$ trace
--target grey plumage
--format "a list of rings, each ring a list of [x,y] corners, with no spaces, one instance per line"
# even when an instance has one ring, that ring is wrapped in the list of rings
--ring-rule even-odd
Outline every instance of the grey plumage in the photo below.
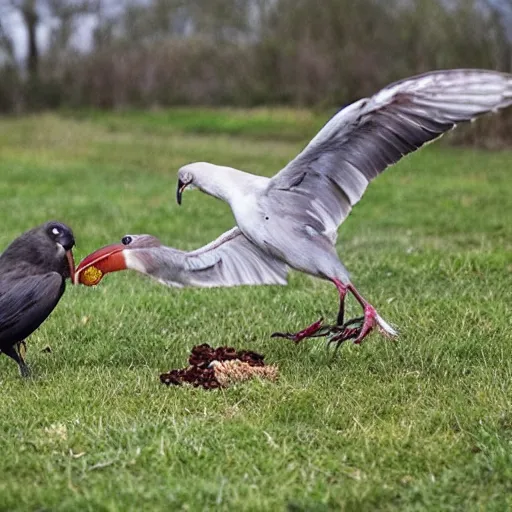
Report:
[[[301,222],[309,225],[335,239],[338,226],[348,215],[351,209],[361,198],[369,183],[389,166],[426,143],[434,140],[463,121],[469,121],[482,114],[509,106],[512,102],[512,75],[480,70],[454,70],[429,73],[390,85],[371,98],[363,99],[342,110],[330,120],[304,150],[269,182],[265,195],[271,204],[285,204],[293,216],[300,209],[308,212],[309,217]]]
[[[188,184],[229,203],[241,232],[253,243],[267,254],[296,269],[334,282],[338,288],[341,301],[339,319],[343,319],[343,302],[347,290],[352,292],[365,310],[365,319],[357,338],[357,343],[376,325],[387,334],[394,335],[394,331],[357,292],[351,283],[349,274],[338,258],[335,249],[337,229],[363,195],[369,183],[390,165],[451,129],[459,122],[468,121],[488,112],[504,108],[512,104],[512,75],[484,70],[448,70],[429,73],[397,82],[385,88],[370,98],[360,100],[340,111],[328,122],[300,154],[271,179],[256,176],[234,169],[201,162],[187,165],[181,168],[178,175],[178,200]]]
[[[162,245],[158,239],[150,235],[127,235],[123,240],[130,239],[129,243],[125,245],[124,256],[127,267],[144,273],[168,286],[179,287],[224,287],[244,285],[286,284],[288,268],[284,263],[274,258],[270,258],[247,239],[238,228],[233,228],[206,246],[190,252],[183,251]],[[80,265],[76,272],[84,268]]]
[[[185,253],[185,269],[188,275],[188,282],[190,286],[221,286],[273,284],[285,285],[287,281],[288,267],[285,263],[275,258],[271,258],[248,240],[236,226],[211,243],[197,250]]]

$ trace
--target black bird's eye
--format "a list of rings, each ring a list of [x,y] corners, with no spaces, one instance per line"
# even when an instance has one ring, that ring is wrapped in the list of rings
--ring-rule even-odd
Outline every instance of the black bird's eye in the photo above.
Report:
[[[121,241],[123,245],[129,245],[132,241],[133,240],[131,236],[124,236]]]
[[[51,231],[54,236],[59,236],[61,234],[61,230],[59,228],[55,227],[53,227]]]

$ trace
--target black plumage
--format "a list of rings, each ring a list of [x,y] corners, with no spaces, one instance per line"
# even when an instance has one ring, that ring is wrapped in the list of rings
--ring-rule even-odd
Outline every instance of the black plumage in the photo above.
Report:
[[[30,373],[24,359],[25,338],[35,331],[54,309],[65,290],[65,280],[74,276],[74,265],[72,251],[75,242],[72,230],[62,222],[50,221],[26,232],[12,242],[0,256],[0,352],[14,359],[18,364],[22,375],[26,376]]]

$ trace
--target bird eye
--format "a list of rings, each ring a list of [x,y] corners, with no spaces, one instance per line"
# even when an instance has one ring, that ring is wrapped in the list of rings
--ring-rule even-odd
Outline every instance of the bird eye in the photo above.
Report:
[[[123,245],[129,245],[132,241],[133,240],[131,236],[124,236],[121,241]]]
[[[56,236],[60,234],[60,230],[58,228],[55,227],[52,229],[52,233]]]

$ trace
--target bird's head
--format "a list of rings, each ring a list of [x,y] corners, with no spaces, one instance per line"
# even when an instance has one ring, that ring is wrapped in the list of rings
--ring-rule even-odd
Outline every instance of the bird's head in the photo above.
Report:
[[[150,256],[147,251],[140,250],[161,247],[162,245],[159,239],[151,235],[145,234],[140,235],[126,235],[121,239],[121,243],[108,245],[97,250],[90,254],[81,261],[76,270],[74,280],[75,283],[80,283],[89,286],[97,285],[101,280],[105,274],[118,271],[129,269],[144,273],[148,273],[148,268],[150,264]]]
[[[1,264],[3,269],[21,269],[24,265],[28,265],[39,273],[56,272],[65,278],[72,277],[74,273],[74,261],[72,251],[75,241],[71,228],[61,222],[49,221],[25,232],[13,241],[0,256]]]
[[[236,174],[242,173],[232,168],[204,162],[196,162],[182,167],[178,172],[178,180],[176,197],[178,204],[181,204],[182,198],[182,194],[185,189],[192,189],[196,188],[209,195],[226,200],[226,191],[230,189],[232,180],[236,178]]]
[[[202,177],[206,167],[210,165],[210,164],[200,162],[189,164],[181,168],[178,172],[178,179],[176,195],[177,204],[181,205],[182,199],[182,195],[185,189],[191,190],[195,188],[201,188]]]
[[[54,243],[58,252],[69,251],[75,246],[75,239],[72,230],[65,224],[55,221],[51,221],[44,224],[41,228],[50,241]]]
[[[43,246],[48,246],[48,258],[51,258],[51,253],[53,248],[53,256],[59,267],[59,273],[65,277],[73,278],[75,271],[75,261],[73,257],[73,248],[75,245],[75,238],[70,227],[61,222],[51,221],[41,226],[40,230],[47,239]]]
[[[65,278],[72,277],[75,271],[75,264],[72,250],[75,245],[75,238],[70,227],[58,221],[49,221],[24,233],[11,244],[5,252],[9,253],[19,261],[24,261],[36,266],[47,272],[53,271],[58,273]]]

